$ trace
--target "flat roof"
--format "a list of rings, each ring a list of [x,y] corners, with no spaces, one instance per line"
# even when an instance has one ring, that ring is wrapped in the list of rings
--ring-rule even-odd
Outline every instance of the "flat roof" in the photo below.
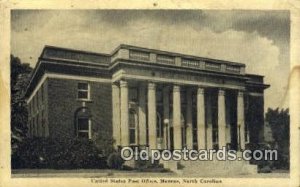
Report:
[[[41,54],[42,57],[44,53],[47,48],[50,49],[55,49],[73,52],[84,54],[94,55],[101,56],[110,57],[114,55],[118,50],[122,48],[134,50],[138,50],[146,52],[151,52],[159,54],[163,54],[173,56],[175,57],[176,56],[189,59],[201,60],[210,62],[221,63],[232,65],[241,66],[245,66],[245,64],[237,62],[222,60],[204,57],[179,53],[162,50],[155,49],[137,46],[125,44],[121,44],[113,50],[112,51],[110,54],[105,53],[101,53],[88,51],[75,49],[60,47],[53,46],[49,45],[45,45],[45,46]]]

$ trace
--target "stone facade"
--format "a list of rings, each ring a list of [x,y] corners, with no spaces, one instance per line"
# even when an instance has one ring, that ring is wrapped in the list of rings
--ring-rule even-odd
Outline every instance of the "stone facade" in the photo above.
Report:
[[[180,149],[184,147],[191,149],[204,149],[225,147],[237,150],[245,149],[247,143],[257,143],[262,141],[263,129],[263,91],[269,86],[264,84],[262,76],[246,74],[244,64],[204,58],[157,50],[125,45],[121,45],[110,54],[104,54],[87,52],[48,46],[45,47],[36,66],[26,93],[29,110],[29,136],[66,136],[78,136],[91,139],[105,132],[115,140],[115,147],[130,146],[148,146],[152,149]]]

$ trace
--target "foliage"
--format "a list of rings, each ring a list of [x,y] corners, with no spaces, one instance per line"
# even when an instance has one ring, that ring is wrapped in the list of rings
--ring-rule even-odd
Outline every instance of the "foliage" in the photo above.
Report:
[[[95,133],[93,137],[93,140],[98,149],[102,151],[103,156],[108,157],[110,153],[114,152],[114,146],[113,148],[114,140],[110,133],[100,132],[102,133]]]
[[[257,150],[261,150],[263,152],[261,153],[265,153],[265,149],[266,150],[270,150],[272,148],[268,145],[270,144],[262,143],[258,144],[254,143],[253,143],[248,144],[246,148],[249,150],[253,151],[252,152],[251,154],[252,158],[250,161],[250,163],[258,166],[258,172],[261,173],[267,173],[271,172],[271,171],[274,167],[274,162],[276,161],[267,160],[261,159],[263,160],[255,160],[252,153]],[[263,159],[265,156],[265,154],[264,154],[263,155]]]
[[[16,151],[12,156],[12,168],[40,168],[65,169],[88,168],[107,168],[106,157],[102,156],[101,151],[95,145],[92,141],[85,139],[76,138],[72,139],[68,138],[62,139],[40,138],[35,137],[33,138],[28,138],[21,142],[19,147]]]
[[[114,152],[112,153],[108,156],[107,163],[108,167],[114,169],[121,169],[123,164],[124,164],[124,160],[121,157],[120,153],[118,152]]]
[[[29,65],[28,63],[22,63],[20,59],[18,57],[14,57],[12,54],[10,60],[11,60],[10,64],[11,62],[11,85],[16,85],[18,78],[19,75],[22,74],[30,74],[32,70],[32,69]]]
[[[281,142],[283,141],[288,142],[289,138],[289,125],[290,121],[289,116],[289,110],[287,109],[283,110],[285,109],[279,110],[279,108],[278,108],[274,110],[269,108],[266,114],[266,120],[271,126],[273,136],[276,142]]]
[[[275,164],[277,168],[288,168],[289,166],[289,146],[290,132],[289,134],[290,129],[290,125],[289,110],[287,109],[283,109],[279,110],[279,108],[275,109],[271,109],[269,108],[266,114],[266,122],[270,124],[272,132],[276,147],[278,151],[278,161],[273,164]]]
[[[151,160],[138,160],[136,164],[137,169],[142,172],[168,172],[169,170],[164,168],[162,164],[159,164],[158,160],[153,163],[152,164]]]
[[[28,114],[25,101],[24,98],[25,91],[29,82],[30,74],[32,70],[32,68],[27,64],[21,63],[20,59],[11,55],[11,90],[11,117],[12,147],[14,152],[14,148],[16,148],[18,143],[25,137],[27,130],[27,124]]]

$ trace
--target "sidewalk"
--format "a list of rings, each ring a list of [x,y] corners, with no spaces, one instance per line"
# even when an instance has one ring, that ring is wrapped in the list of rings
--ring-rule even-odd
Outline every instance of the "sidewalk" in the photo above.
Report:
[[[135,170],[131,171],[104,169],[89,169],[69,170],[65,170],[43,169],[19,169],[17,170],[12,170],[12,178],[51,178],[55,177],[64,178],[88,178],[109,177],[113,178],[120,177],[141,177],[145,178],[156,177],[161,177],[165,178],[170,177],[184,177],[188,178],[192,176],[184,176],[171,172],[140,172]],[[236,178],[289,178],[289,174],[288,171],[275,170],[271,173],[260,173],[248,175],[228,176],[206,176],[202,175],[196,176],[191,177],[213,177]]]

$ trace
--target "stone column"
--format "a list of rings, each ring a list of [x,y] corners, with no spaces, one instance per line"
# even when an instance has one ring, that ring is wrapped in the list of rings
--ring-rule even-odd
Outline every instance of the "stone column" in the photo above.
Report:
[[[204,149],[206,148],[205,133],[205,105],[204,88],[200,88],[200,86],[197,90],[197,135],[198,145],[198,149]]]
[[[120,144],[120,140],[121,136],[120,132],[120,90],[119,86],[115,83],[113,83],[112,86],[112,114],[113,132],[113,137],[115,141],[115,147],[119,146]]]
[[[238,147],[240,150],[244,150],[245,148],[245,129],[244,112],[244,93],[241,91],[238,92],[237,101],[237,123],[238,129],[237,127],[238,133],[237,131],[238,137],[238,142],[239,146]]]
[[[170,148],[170,143],[169,124],[170,120],[169,119],[170,112],[169,111],[170,104],[169,97],[169,86],[168,88],[167,86],[163,88],[163,110],[164,132],[163,136],[165,137],[163,138],[165,149]]]
[[[188,88],[186,94],[187,105],[186,108],[186,123],[187,127],[186,132],[186,141],[187,149],[193,149],[193,125],[192,110],[193,106],[192,105],[192,89],[190,88]]]
[[[225,91],[220,89],[218,93],[218,139],[219,149],[223,148],[221,147],[226,147],[226,122],[225,113],[226,115],[225,108]]]
[[[120,98],[120,106],[121,112],[120,110],[121,122],[121,145],[124,146],[128,146],[129,144],[129,113],[128,94],[128,83],[125,81],[120,81],[120,91],[121,89]]]
[[[174,145],[174,149],[182,149],[182,137],[181,120],[181,107],[180,90],[180,86],[176,85],[174,85],[173,88],[173,125]]]
[[[213,148],[213,144],[212,131],[213,130],[212,123],[212,96],[208,94],[207,101],[207,107],[206,105],[207,109],[206,110],[207,112],[206,117],[207,115],[206,126],[207,124],[206,131],[206,147],[207,149],[211,149]]]
[[[147,136],[146,129],[147,131],[146,122],[146,89],[144,85],[140,85],[139,88],[139,105],[138,112],[139,128],[139,144],[142,145],[146,145],[146,134]]]
[[[153,83],[149,83],[148,86],[148,117],[149,141],[149,149],[155,149],[157,148],[157,144],[156,127],[157,123],[156,110],[156,85]]]

